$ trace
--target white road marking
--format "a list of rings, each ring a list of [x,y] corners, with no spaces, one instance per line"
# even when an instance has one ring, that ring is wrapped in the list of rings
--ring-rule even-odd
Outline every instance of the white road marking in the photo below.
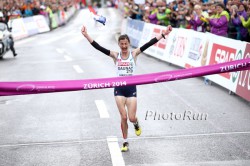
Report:
[[[93,139],[91,140],[83,140],[75,141],[71,140],[67,141],[59,141],[41,142],[24,143],[12,144],[4,144],[0,145],[0,148],[16,147],[21,146],[35,146],[48,145],[52,145],[69,144],[78,144],[92,142],[103,142],[107,140],[105,139]],[[159,139],[172,138],[189,137],[207,136],[211,136],[230,135],[238,135],[242,134],[242,135],[246,134],[250,134],[250,131],[245,131],[247,132],[234,132],[216,133],[193,134],[187,135],[176,135],[153,137],[142,137],[128,138],[128,140],[132,140],[147,139]]]
[[[66,50],[64,50],[64,54],[69,55],[70,57],[71,53]]]
[[[65,49],[57,48],[56,51],[61,54],[64,54],[64,57],[66,61],[72,61],[72,58],[70,57],[70,53],[65,50]],[[78,67],[77,68],[78,68]],[[77,69],[78,70],[78,69]],[[79,71],[80,71],[80,70]]]
[[[17,147],[24,146],[43,146],[56,145],[71,144],[79,144],[93,142],[104,142],[107,140],[105,139],[100,139],[96,140],[92,139],[94,140],[89,140],[73,141],[59,141],[43,142],[38,142],[26,143],[10,144],[6,144],[0,145],[0,148]]]
[[[64,50],[59,48],[57,48],[56,51],[61,54],[65,53],[64,52]]]
[[[229,132],[213,133],[208,133],[198,134],[194,134],[178,135],[168,135],[162,136],[152,137],[154,136],[150,137],[142,137],[128,138],[129,140],[133,140],[148,139],[158,139],[173,138],[189,137],[195,137],[210,136],[214,136],[229,135],[233,135],[246,134],[250,134],[250,131],[245,131],[247,132]]]
[[[72,58],[69,56],[65,55],[64,57],[66,61],[72,61]]]
[[[120,150],[117,137],[107,137],[107,141],[110,153],[111,154],[111,158],[113,166],[125,166],[125,163]]]
[[[83,70],[79,67],[81,66],[75,65],[73,67],[76,71],[78,73],[83,73]]]
[[[222,165],[224,166],[229,165],[233,166],[231,165],[250,165],[250,160],[226,160],[220,161],[217,160],[213,161],[202,161],[194,162],[196,161],[192,162],[180,162],[158,163],[159,162],[147,164],[140,164],[126,165],[129,166],[183,166],[190,165],[194,166],[207,165]]]
[[[95,100],[95,103],[98,109],[100,116],[100,118],[109,118],[109,114],[107,110],[106,106],[103,100]]]

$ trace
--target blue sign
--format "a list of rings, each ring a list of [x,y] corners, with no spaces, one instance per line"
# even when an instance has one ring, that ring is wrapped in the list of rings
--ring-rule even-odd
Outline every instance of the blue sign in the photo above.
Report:
[[[128,19],[127,26],[127,35],[129,36],[131,45],[134,47],[138,47],[142,36],[144,26],[144,22],[142,21],[130,19]]]

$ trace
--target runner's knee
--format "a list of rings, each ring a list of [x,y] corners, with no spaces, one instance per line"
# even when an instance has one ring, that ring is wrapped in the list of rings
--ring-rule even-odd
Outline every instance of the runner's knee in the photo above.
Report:
[[[123,115],[121,115],[121,120],[123,121],[127,121],[127,115],[125,114]]]
[[[129,117],[129,121],[133,123],[135,123],[137,121],[136,118],[137,117]]]

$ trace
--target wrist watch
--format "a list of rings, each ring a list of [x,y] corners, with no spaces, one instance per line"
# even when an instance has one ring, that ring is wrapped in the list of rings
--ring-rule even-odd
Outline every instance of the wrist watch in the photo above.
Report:
[[[161,34],[164,39],[165,39],[165,35]]]

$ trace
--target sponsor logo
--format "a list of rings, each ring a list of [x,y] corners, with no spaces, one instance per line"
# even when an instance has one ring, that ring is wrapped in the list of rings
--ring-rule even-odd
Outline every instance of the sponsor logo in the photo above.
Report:
[[[236,90],[236,94],[237,94],[247,100],[250,101],[250,70],[244,70],[246,71],[243,71],[239,72],[239,76]],[[247,43],[245,52],[244,56],[244,59],[250,59],[250,44],[248,44]],[[249,69],[250,69],[250,62],[248,62],[249,66]]]
[[[228,65],[220,67],[222,73],[223,72],[230,72],[230,71],[239,69],[244,68],[249,66],[250,68],[250,62],[246,63],[240,63],[232,65]]]
[[[18,86],[16,89],[16,91],[21,92],[51,92],[55,91],[55,86],[51,85],[37,85],[37,86],[33,84],[25,84]]]
[[[193,73],[185,73],[181,74],[164,74],[159,76],[154,79],[154,81],[157,83],[158,82],[171,81],[180,79],[189,78],[193,77]]]
[[[129,66],[131,62],[118,62],[118,66]]]
[[[169,52],[171,56],[174,56],[178,58],[182,58],[184,54],[185,48],[187,47],[185,47],[187,44],[187,37],[179,36],[175,36],[173,40],[173,44],[171,45],[170,52]]]
[[[26,92],[31,92],[35,90],[36,86],[32,84],[25,84],[18,86],[16,89],[16,91],[21,92],[25,91]]]
[[[189,58],[194,60],[196,61],[200,59],[202,47],[202,39],[198,38],[192,38],[191,45],[191,47],[189,51],[188,56]]]
[[[210,61],[209,63],[210,65],[217,64],[225,62],[229,62],[235,60],[236,55],[237,51],[236,49],[232,48],[217,44],[213,44],[213,46],[212,48]],[[230,73],[221,73],[220,75],[228,79],[230,79]]]

